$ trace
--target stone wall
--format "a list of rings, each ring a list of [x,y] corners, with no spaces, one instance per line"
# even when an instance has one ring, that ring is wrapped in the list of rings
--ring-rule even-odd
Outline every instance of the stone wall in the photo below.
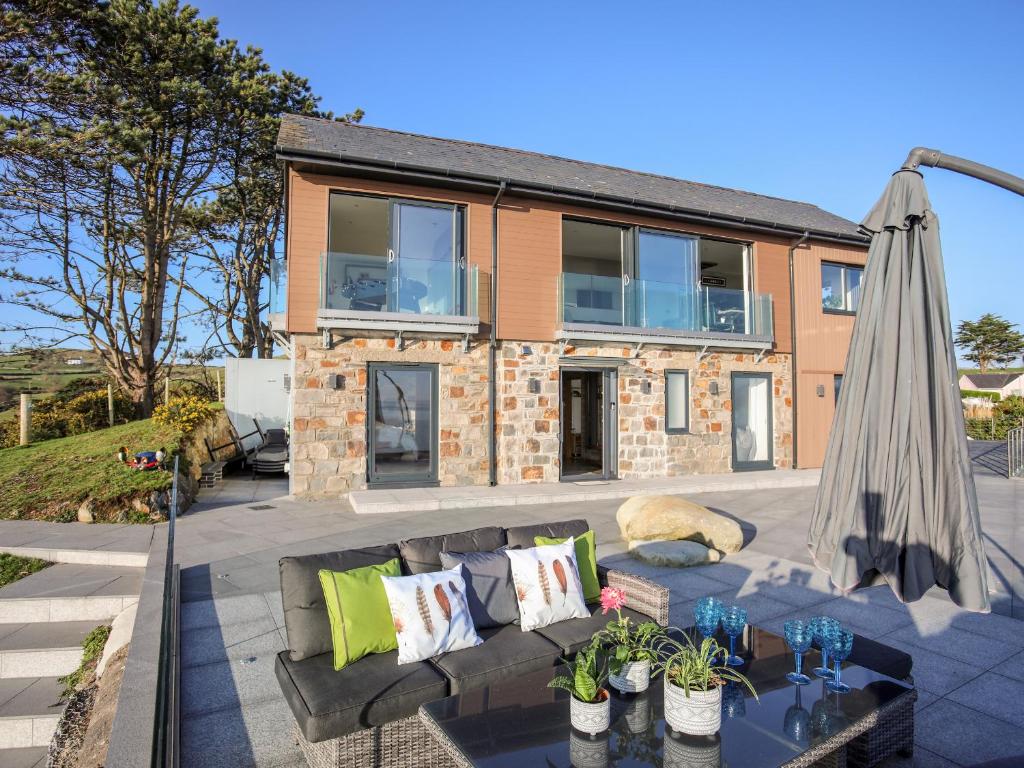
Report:
[[[396,349],[394,337],[337,339],[332,349],[324,349],[320,335],[294,335],[295,371],[293,386],[293,424],[291,438],[291,465],[293,493],[306,497],[333,496],[366,486],[367,463],[367,371],[370,362],[434,363],[439,368],[439,440],[438,474],[441,485],[487,484],[487,342],[473,341],[468,352],[463,352],[460,342],[449,339],[407,339],[403,350]],[[345,382],[336,389],[328,389],[328,375],[337,373]]]

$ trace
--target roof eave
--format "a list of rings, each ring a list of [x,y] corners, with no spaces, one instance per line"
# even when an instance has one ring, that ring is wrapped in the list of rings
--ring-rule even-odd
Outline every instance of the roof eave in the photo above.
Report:
[[[612,206],[694,220],[720,226],[752,231],[775,233],[780,236],[798,236],[808,233],[812,239],[822,240],[866,247],[870,241],[869,237],[842,232],[729,215],[708,210],[697,210],[671,205],[663,205],[642,200],[560,187],[556,185],[529,183],[495,175],[456,172],[451,169],[406,162],[388,161],[350,155],[342,157],[336,154],[277,144],[275,148],[277,159],[318,164],[363,171],[405,176],[414,175],[434,177],[437,181],[446,180],[465,186],[485,186],[489,189],[497,188],[504,180],[508,186],[507,194],[517,194],[527,197],[554,197],[602,207]]]

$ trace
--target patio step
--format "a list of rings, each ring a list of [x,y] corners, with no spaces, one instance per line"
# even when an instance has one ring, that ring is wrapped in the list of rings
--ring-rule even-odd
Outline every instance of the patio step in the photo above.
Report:
[[[131,551],[98,550],[20,546],[0,546],[0,552],[2,552],[21,557],[34,558],[56,563],[144,568],[148,561],[148,551],[135,552]]]
[[[71,673],[78,667],[83,653],[82,644],[85,638],[100,622],[94,621],[73,622],[0,624],[0,679],[25,678],[44,676],[61,676]]]
[[[26,747],[11,749],[0,749],[0,766],[7,768],[46,768],[47,762],[47,747]]]
[[[128,606],[137,602],[141,586],[144,569],[108,566],[56,564],[0,589],[0,624],[91,621],[98,622],[111,619]]]
[[[9,750],[46,747],[50,742],[66,703],[61,697],[62,688],[55,677],[32,677],[0,680],[0,750]],[[4,752],[0,751],[0,765],[8,765]]]

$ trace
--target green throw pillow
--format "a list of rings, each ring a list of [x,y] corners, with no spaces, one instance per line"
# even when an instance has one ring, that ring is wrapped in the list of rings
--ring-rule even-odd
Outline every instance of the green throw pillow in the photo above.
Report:
[[[589,530],[584,534],[575,538],[574,542],[577,564],[585,600],[589,602],[594,601],[600,598],[601,587],[598,579],[595,536],[593,530]],[[540,536],[536,536],[534,542],[536,546],[544,546],[564,543],[568,537],[555,538]]]
[[[401,576],[400,560],[396,558],[383,564],[367,566],[339,572],[324,569],[318,572],[329,617],[334,651],[334,670],[339,671],[349,664],[369,654],[382,653],[398,649],[397,640],[387,596],[381,576]]]

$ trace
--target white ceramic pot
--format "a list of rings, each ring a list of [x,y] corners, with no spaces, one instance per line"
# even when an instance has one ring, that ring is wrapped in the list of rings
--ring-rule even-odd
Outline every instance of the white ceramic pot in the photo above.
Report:
[[[593,736],[581,735],[574,730],[569,733],[569,745],[570,761],[573,768],[609,768],[610,760],[609,739],[607,733],[603,736]]]
[[[716,736],[698,736],[670,735],[666,733],[663,742],[663,768],[721,768],[721,739]]]
[[[623,693],[638,693],[649,689],[651,665],[650,660],[626,662],[621,668],[619,674],[609,674],[609,683],[617,690]]]
[[[683,689],[666,680],[664,686],[665,701],[664,706],[665,720],[673,730],[689,735],[710,735],[719,731],[721,724],[721,687],[716,687],[710,691],[691,691],[689,698]]]
[[[652,717],[651,708],[651,702],[648,694],[642,693],[631,700],[624,713],[624,717],[628,730],[634,734],[639,734],[645,732],[651,724]]]
[[[570,695],[570,718],[572,727],[582,733],[593,735],[606,731],[610,724],[610,694],[602,689],[603,700],[593,703],[583,702]]]

